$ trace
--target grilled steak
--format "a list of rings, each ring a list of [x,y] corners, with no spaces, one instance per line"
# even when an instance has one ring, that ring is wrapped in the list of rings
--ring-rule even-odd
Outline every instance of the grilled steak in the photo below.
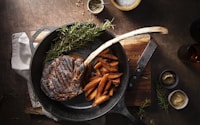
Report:
[[[81,82],[84,70],[85,70],[83,63],[83,59],[79,58],[75,58],[67,55],[62,55],[55,59],[51,62],[47,64],[45,64],[41,80],[41,88],[46,95],[50,98],[57,101],[65,101],[70,99],[82,93],[82,87]]]

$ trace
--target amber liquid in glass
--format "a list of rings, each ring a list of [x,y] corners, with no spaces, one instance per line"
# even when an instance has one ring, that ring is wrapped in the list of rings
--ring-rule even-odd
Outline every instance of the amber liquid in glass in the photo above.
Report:
[[[188,49],[188,58],[191,62],[196,63],[200,63],[200,44],[195,44],[191,45]]]
[[[185,62],[200,63],[200,44],[193,44],[189,45],[185,45],[180,48],[178,52],[178,55],[180,59],[184,62]]]

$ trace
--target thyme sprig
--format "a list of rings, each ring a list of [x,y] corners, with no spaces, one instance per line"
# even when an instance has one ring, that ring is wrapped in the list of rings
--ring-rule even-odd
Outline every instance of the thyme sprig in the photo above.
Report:
[[[56,38],[54,39],[50,49],[47,53],[47,55],[45,59],[45,62],[48,62],[61,55],[70,51],[72,51],[81,47],[85,46],[86,44],[87,43],[94,40],[94,38],[99,36],[102,32],[103,31],[107,29],[112,27],[113,29],[112,21],[106,20],[104,23],[97,26],[93,23],[90,21],[84,23],[78,22],[69,27],[65,26],[60,28],[56,30],[57,34]]]

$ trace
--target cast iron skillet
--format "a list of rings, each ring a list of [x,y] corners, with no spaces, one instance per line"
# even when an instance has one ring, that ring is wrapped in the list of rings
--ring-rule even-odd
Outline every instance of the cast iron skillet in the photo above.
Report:
[[[139,125],[144,124],[129,113],[126,106],[124,102],[124,93],[127,87],[129,79],[129,69],[128,60],[124,50],[121,44],[117,43],[111,46],[110,48],[113,54],[119,58],[119,69],[123,74],[120,86],[118,86],[113,96],[106,102],[98,106],[94,107],[91,106],[91,102],[86,101],[84,95],[82,94],[69,101],[59,102],[52,100],[46,96],[43,92],[40,87],[40,81],[42,74],[44,64],[44,60],[46,53],[50,48],[52,41],[56,36],[56,28],[50,29],[51,31],[39,44],[36,49],[33,46],[33,41],[37,36],[40,33],[47,28],[48,29],[50,27],[43,27],[37,31],[33,36],[33,37],[30,41],[30,45],[33,55],[31,63],[31,72],[30,77],[34,91],[44,109],[51,113],[54,116],[60,120],[79,121],[85,121],[94,119],[104,115],[107,113],[119,113],[125,116],[135,125]],[[80,55],[85,58],[94,50],[103,43],[115,37],[113,34],[105,30],[102,35],[97,38],[87,46],[80,49],[78,49],[82,51],[76,51],[75,53]],[[71,24],[63,26],[71,26]]]

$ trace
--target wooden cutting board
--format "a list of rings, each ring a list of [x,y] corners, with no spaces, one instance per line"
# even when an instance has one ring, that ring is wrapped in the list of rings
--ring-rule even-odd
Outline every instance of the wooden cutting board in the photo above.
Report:
[[[149,62],[143,73],[141,77],[139,78],[138,83],[135,84],[133,88],[127,90],[125,94],[125,101],[127,106],[139,106],[143,103],[145,99],[150,99],[151,101],[151,69],[150,64]],[[137,62],[150,39],[150,35],[146,34],[147,35],[140,35],[136,37],[132,37],[124,40],[120,42],[124,48],[128,57],[129,61],[130,73],[130,77],[132,76],[134,71],[137,66]]]

